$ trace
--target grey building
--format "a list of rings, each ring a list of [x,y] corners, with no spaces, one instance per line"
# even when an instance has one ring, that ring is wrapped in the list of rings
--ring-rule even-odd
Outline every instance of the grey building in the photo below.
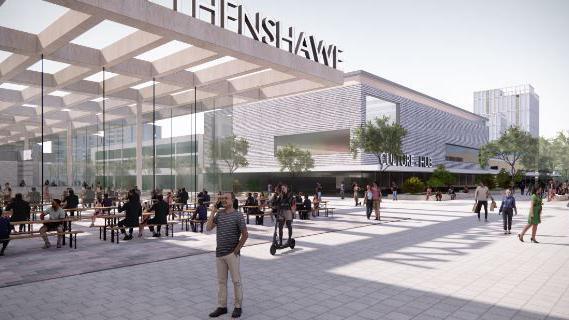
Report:
[[[279,166],[275,156],[276,149],[290,143],[311,151],[315,161],[315,167],[307,178],[326,184],[327,189],[338,187],[341,182],[348,184],[355,180],[380,179],[384,186],[392,182],[400,184],[407,178],[414,175],[427,179],[430,174],[439,163],[460,176],[457,185],[474,185],[474,175],[486,173],[478,164],[478,149],[488,141],[488,131],[485,118],[403,86],[363,71],[346,73],[344,85],[287,97],[233,107],[233,131],[236,136],[245,137],[250,143],[248,158],[250,166],[238,171],[244,181],[257,180],[261,184],[287,178],[286,174],[278,174]],[[356,128],[368,121],[384,114],[407,129],[408,133],[403,142],[403,151],[414,159],[428,158],[430,162],[421,164],[417,162],[406,166],[391,166],[378,178],[378,161],[375,156],[364,154],[353,158],[349,148],[350,138]]]

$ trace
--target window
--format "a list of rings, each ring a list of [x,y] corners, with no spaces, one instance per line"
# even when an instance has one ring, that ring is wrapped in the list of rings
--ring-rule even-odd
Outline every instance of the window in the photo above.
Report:
[[[348,128],[343,130],[339,130],[290,135],[282,136],[275,136],[274,145],[274,150],[275,154],[278,149],[290,144],[291,144],[301,149],[310,151],[312,155],[329,155],[349,152],[350,136],[350,132]]]
[[[399,123],[399,108],[398,104],[380,99],[372,96],[366,96],[366,122],[371,121],[377,118],[382,118],[380,117],[387,116],[390,120],[389,124]]]
[[[449,161],[458,162],[479,163],[479,149],[472,148],[454,145],[446,144],[446,160]]]

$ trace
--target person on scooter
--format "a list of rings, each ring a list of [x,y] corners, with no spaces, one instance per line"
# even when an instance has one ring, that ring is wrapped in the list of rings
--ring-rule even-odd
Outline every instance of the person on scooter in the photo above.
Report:
[[[292,238],[292,225],[293,213],[296,209],[296,204],[295,200],[287,186],[283,184],[280,189],[280,193],[277,199],[278,209],[277,218],[279,230],[279,246],[283,245],[282,241],[283,239],[283,228],[286,223],[288,231],[288,240],[287,245],[289,244]]]

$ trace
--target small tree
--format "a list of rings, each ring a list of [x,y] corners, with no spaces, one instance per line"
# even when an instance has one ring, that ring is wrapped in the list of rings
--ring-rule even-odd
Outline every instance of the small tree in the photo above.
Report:
[[[487,167],[490,159],[495,158],[504,162],[510,167],[509,173],[512,178],[515,176],[517,171],[516,166],[521,164],[528,168],[534,167],[536,162],[536,157],[538,153],[538,139],[533,137],[528,133],[516,127],[511,127],[497,140],[489,143],[481,148],[480,153],[480,165],[483,167]],[[513,179],[510,183],[514,184]]]
[[[392,124],[389,123],[389,118],[385,116],[381,118],[376,118],[373,122],[369,121],[364,125],[356,129],[350,142],[350,149],[354,158],[361,152],[365,153],[372,154],[376,157],[378,162],[379,172],[385,171],[390,165],[382,163],[382,154],[389,154],[396,157],[400,157],[403,155],[402,148],[402,139],[406,136],[407,132],[405,128],[396,123]]]
[[[248,153],[249,143],[245,138],[239,138],[234,135],[222,139],[216,144],[211,146],[211,158],[223,161],[227,167],[228,170],[231,176],[240,168],[247,167],[249,164],[246,157]]]
[[[448,187],[452,185],[456,180],[456,175],[448,171],[445,166],[441,164],[442,165],[438,165],[427,182],[427,185],[437,188],[444,187]]]
[[[277,151],[276,156],[279,163],[281,172],[287,171],[294,177],[302,173],[309,172],[314,166],[314,160],[311,155],[310,151],[306,151],[299,148],[291,144],[289,144],[282,148]]]
[[[413,176],[404,181],[401,187],[404,192],[414,194],[422,193],[425,189],[425,185],[421,179],[417,177]]]

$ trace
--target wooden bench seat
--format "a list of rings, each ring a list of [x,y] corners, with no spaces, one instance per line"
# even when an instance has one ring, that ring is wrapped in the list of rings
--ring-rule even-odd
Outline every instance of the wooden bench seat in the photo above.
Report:
[[[151,227],[166,226],[166,236],[172,235],[170,236],[174,238],[174,225],[178,223],[174,221],[170,221],[164,224],[144,224],[139,225],[139,228],[146,227]],[[116,242],[118,245],[120,239],[119,235],[120,229],[126,229],[130,227],[127,227],[112,226],[108,228],[111,230],[111,241],[114,242],[115,236],[115,232],[116,234]]]
[[[63,232],[48,232],[45,234],[49,237],[50,236],[62,236],[71,235],[70,242],[70,247],[74,247],[75,250],[77,248],[76,244],[77,240],[77,234],[84,233],[84,231],[65,231]],[[26,239],[38,238],[41,238],[41,233],[40,235],[39,231],[35,231],[31,233],[19,233],[14,235],[10,235],[9,241],[15,240]]]

